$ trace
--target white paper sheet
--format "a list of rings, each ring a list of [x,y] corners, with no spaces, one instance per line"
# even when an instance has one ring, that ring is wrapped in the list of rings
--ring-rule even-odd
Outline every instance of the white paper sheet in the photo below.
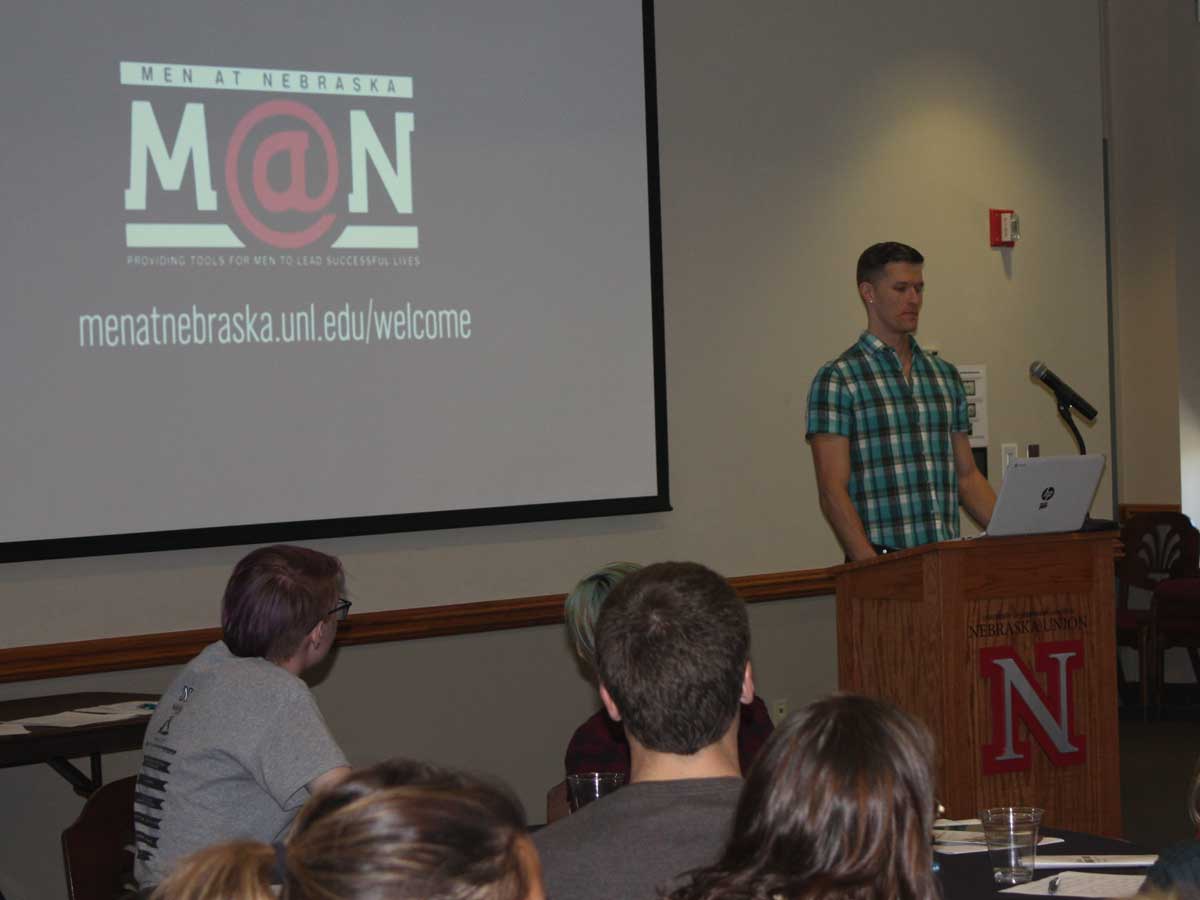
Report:
[[[75,712],[104,715],[110,718],[125,718],[142,715],[147,715],[155,710],[157,703],[153,701],[134,700],[77,709]]]
[[[1093,854],[1069,855],[1038,854],[1035,861],[1035,869],[1050,868],[1102,868],[1147,867],[1152,866],[1159,858],[1154,854]]]
[[[12,722],[29,726],[58,727],[74,727],[99,724],[146,715],[152,711],[156,704],[152,702],[142,701],[128,701],[118,703],[67,711],[55,714],[17,719]]]
[[[28,726],[61,727],[65,728],[101,724],[129,717],[127,716],[111,716],[73,711],[67,711],[60,713],[36,717],[23,718],[14,721],[19,724]]]
[[[9,736],[29,733],[28,729],[19,724],[11,722],[0,722],[0,736]]]
[[[1049,885],[1055,876],[1050,876],[1002,890],[1001,893],[1012,894],[1098,898],[1126,898],[1135,896],[1144,881],[1143,875],[1118,875],[1098,873],[1066,871],[1061,873],[1057,891],[1054,895],[1050,894]]]
[[[948,843],[936,842],[934,848],[936,852],[948,855],[958,855],[972,853],[987,853],[986,843],[969,842],[959,843]],[[1042,846],[1063,843],[1063,838],[1046,836],[1040,839],[1037,845]]]

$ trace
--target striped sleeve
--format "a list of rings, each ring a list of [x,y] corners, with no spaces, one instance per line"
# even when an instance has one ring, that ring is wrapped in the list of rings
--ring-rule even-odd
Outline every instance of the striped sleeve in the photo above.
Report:
[[[850,437],[853,430],[853,411],[851,395],[838,368],[831,362],[824,365],[819,369],[811,385],[808,400],[806,440],[810,440],[814,435],[829,434]]]

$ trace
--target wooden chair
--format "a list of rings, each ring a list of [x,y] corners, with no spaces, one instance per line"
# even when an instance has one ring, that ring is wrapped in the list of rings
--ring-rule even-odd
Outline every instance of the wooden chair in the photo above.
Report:
[[[1121,533],[1125,552],[1117,564],[1118,589],[1116,618],[1118,646],[1129,646],[1138,650],[1140,690],[1144,715],[1148,715],[1151,696],[1158,702],[1161,694],[1162,672],[1161,659],[1168,643],[1186,636],[1185,622],[1190,614],[1183,612],[1186,605],[1179,602],[1179,579],[1190,586],[1200,588],[1200,579],[1190,585],[1200,566],[1200,535],[1185,515],[1173,512],[1149,512],[1135,515],[1124,522]],[[1130,609],[1128,604],[1131,587],[1151,592],[1150,609]],[[1196,607],[1196,624],[1200,627],[1200,603]],[[1200,681],[1200,667],[1196,667],[1197,675]],[[1193,655],[1194,666],[1200,661]]]
[[[1161,703],[1165,680],[1164,673],[1165,652],[1172,647],[1184,647],[1187,651],[1194,679],[1200,684],[1200,572],[1188,577],[1175,578],[1161,582],[1152,596],[1150,637],[1149,641],[1157,693],[1156,702]]]
[[[130,776],[103,785],[90,796],[77,819],[62,834],[64,866],[70,900],[114,900],[127,894],[133,884],[134,800],[136,776]]]

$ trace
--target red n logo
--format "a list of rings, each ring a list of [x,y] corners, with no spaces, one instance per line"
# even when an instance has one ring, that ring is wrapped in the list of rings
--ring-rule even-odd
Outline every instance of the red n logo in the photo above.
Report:
[[[995,646],[980,649],[980,673],[990,684],[992,741],[982,747],[982,770],[987,774],[1027,770],[1032,764],[1029,739],[1018,734],[1016,723],[1018,717],[1054,764],[1059,766],[1078,765],[1085,761],[1086,737],[1077,733],[1072,695],[1073,674],[1082,668],[1084,652],[1081,640],[1038,643],[1035,647],[1035,669],[1045,677],[1045,691],[1011,646]]]

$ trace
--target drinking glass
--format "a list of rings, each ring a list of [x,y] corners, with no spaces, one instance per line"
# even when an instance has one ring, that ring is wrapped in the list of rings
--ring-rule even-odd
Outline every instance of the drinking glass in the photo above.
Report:
[[[625,776],[621,773],[610,773],[591,772],[593,773],[572,774],[567,777],[568,801],[571,812],[575,812],[583,806],[617,789],[625,783]]]
[[[1039,828],[1043,814],[1043,809],[1031,807],[998,807],[985,810],[980,814],[993,870],[994,881],[998,884],[1006,886],[1029,882],[1033,877]]]

